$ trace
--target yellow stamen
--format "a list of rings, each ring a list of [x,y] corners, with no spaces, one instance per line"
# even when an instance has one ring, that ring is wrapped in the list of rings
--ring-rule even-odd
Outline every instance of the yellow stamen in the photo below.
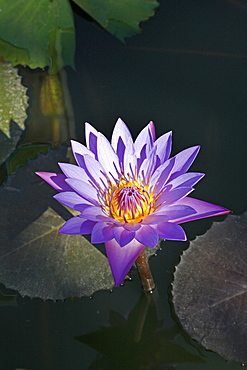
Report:
[[[108,194],[105,195],[105,205],[104,209],[114,218],[122,222],[139,222],[145,217],[154,211],[153,205],[154,201],[153,194],[149,194],[147,186],[142,186],[137,180],[131,181],[127,181],[124,177],[118,184],[110,187]]]

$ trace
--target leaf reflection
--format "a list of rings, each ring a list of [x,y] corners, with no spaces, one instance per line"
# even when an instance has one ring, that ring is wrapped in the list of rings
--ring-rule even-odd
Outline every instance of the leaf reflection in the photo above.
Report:
[[[96,358],[90,366],[91,369],[152,369],[155,365],[155,369],[163,368],[169,369],[178,364],[191,363],[201,363],[204,361],[199,357],[194,355],[184,349],[173,341],[178,332],[178,328],[174,327],[166,329],[162,329],[162,320],[158,321],[155,304],[155,296],[157,291],[152,294],[142,294],[136,305],[126,318],[122,316],[116,311],[110,311],[110,326],[102,327],[97,331],[77,337],[75,339],[93,348],[99,352]]]

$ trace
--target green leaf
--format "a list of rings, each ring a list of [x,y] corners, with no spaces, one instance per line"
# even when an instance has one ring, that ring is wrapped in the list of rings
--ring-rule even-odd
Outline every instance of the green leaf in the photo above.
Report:
[[[130,37],[141,32],[139,25],[139,23],[146,20],[154,15],[154,9],[160,4],[155,0],[127,0],[123,1],[101,0],[75,0],[73,1],[93,18],[104,28],[122,41],[127,37]]]
[[[40,153],[46,153],[51,149],[51,145],[47,144],[39,144],[35,145],[29,145],[20,147],[15,150],[6,161],[6,167],[7,175],[10,175],[14,173],[19,166],[23,166],[27,163],[29,159],[35,159],[38,155]]]
[[[4,60],[10,62],[14,65],[20,64],[27,65],[32,68],[43,68],[47,66],[51,67],[51,72],[54,73],[66,65],[74,65],[74,56],[75,42],[73,14],[68,0],[58,0],[54,1],[44,0],[14,0],[8,1],[4,0],[0,0],[0,45],[1,55]]]
[[[69,235],[59,234],[58,231],[65,221],[55,212],[49,207],[39,218],[29,225],[27,224],[24,230],[12,240],[4,238],[0,241],[1,249],[0,262],[1,270],[0,274],[1,280],[6,286],[19,291],[22,296],[39,297],[45,299],[64,299],[68,297],[75,297],[90,296],[96,291],[102,289],[112,289],[114,284],[107,258],[81,235]],[[26,221],[22,219],[22,224]]]
[[[247,212],[240,216],[230,215],[222,222],[214,223],[210,230],[204,235],[197,237],[183,254],[180,262],[176,269],[173,286],[173,300],[176,312],[185,330],[205,347],[218,353],[227,360],[234,360],[243,363],[247,363],[247,354],[246,350],[247,336],[247,271],[246,267],[247,257]]]
[[[26,110],[28,105],[27,103],[26,88],[21,83],[21,78],[18,74],[16,69],[9,64],[0,63],[0,164],[8,157],[15,148],[25,127],[24,122],[27,117]]]
[[[65,221],[72,216],[63,206],[53,199],[54,189],[47,184],[36,175],[35,171],[44,171],[59,172],[57,162],[67,162],[66,154],[68,148],[62,147],[56,150],[52,150],[46,155],[41,154],[36,160],[30,160],[27,166],[18,168],[15,174],[8,177],[8,181],[0,191],[0,209],[2,220],[0,224],[0,281],[8,288],[17,290],[23,295],[48,299],[64,299],[68,297],[81,297],[85,295],[90,296],[96,291],[102,289],[111,289],[114,284],[107,258],[81,235],[67,235],[59,234],[58,231]]]

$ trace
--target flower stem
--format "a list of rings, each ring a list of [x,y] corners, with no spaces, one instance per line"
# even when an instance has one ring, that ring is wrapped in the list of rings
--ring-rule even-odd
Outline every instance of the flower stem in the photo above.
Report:
[[[143,251],[139,256],[136,261],[136,265],[142,282],[142,284],[144,291],[149,292],[153,291],[155,288],[155,284],[149,267],[148,260],[146,256],[145,251]]]

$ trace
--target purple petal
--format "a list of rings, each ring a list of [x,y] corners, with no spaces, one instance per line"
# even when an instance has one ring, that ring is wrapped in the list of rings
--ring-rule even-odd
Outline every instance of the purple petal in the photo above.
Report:
[[[126,178],[129,178],[129,175],[131,178],[135,178],[137,165],[137,159],[134,153],[134,151],[133,142],[132,144],[130,140],[127,145],[127,149],[124,154],[123,160],[123,164],[124,174]]]
[[[107,215],[100,206],[96,207],[95,206],[89,208],[89,207],[82,212],[83,217],[95,221],[101,221],[108,222],[106,221],[112,222],[115,224],[120,224],[120,222],[119,221],[114,219],[111,217],[107,216]]]
[[[163,222],[169,219],[169,217],[167,215],[163,214],[156,214],[156,212],[154,212],[143,219],[142,222],[143,225],[148,224],[156,224],[162,222]]]
[[[147,225],[143,225],[138,231],[136,231],[135,239],[141,243],[149,247],[156,247],[158,243],[158,235],[156,231],[151,226]]]
[[[157,225],[156,228],[158,234],[160,238],[168,240],[177,240],[186,241],[187,239],[186,235],[182,227],[181,226],[171,222],[165,222]]]
[[[153,121],[150,121],[148,125],[149,126],[149,130],[152,138],[153,143],[156,139],[156,137],[155,126]]]
[[[141,165],[146,158],[146,145],[144,145],[138,157],[137,158],[137,169],[139,173],[139,170],[141,166]]]
[[[61,169],[66,176],[66,177],[70,178],[74,178],[79,179],[85,181],[89,181],[90,179],[83,168],[79,167],[79,166],[67,163],[58,163]]]
[[[168,191],[166,190],[160,195],[155,203],[155,207],[162,204],[163,202],[165,205],[169,205],[176,202],[187,195],[195,189],[191,188],[184,188],[180,187],[172,190],[169,189]]]
[[[90,220],[85,220],[81,226],[81,233],[82,235],[87,234],[91,234],[92,230],[95,225],[95,222]]]
[[[139,176],[144,184],[148,184],[151,176],[155,168],[156,162],[156,148],[153,148],[149,153],[147,158],[144,159],[139,169]]]
[[[77,158],[80,162],[80,167],[78,166],[74,166],[80,168],[84,171],[85,171],[85,176],[83,177],[78,177],[80,176],[74,177],[81,180],[82,180],[86,182],[87,180],[90,184],[92,183],[98,187],[102,187],[106,189],[108,180],[104,174],[104,170],[100,163],[93,157],[86,154],[82,156],[79,154],[77,154]],[[68,176],[71,177],[73,176]]]
[[[94,184],[100,187],[106,188],[108,185],[107,186],[107,181],[108,181],[103,172],[104,172],[104,170],[100,163],[92,157],[87,155],[85,155],[84,158],[84,164],[86,168],[87,172]]]
[[[131,148],[133,145],[133,140],[130,132],[128,128],[124,122],[119,118],[114,128],[112,136],[112,146],[115,152],[116,152],[119,159],[120,166],[122,166],[123,165],[124,155],[127,145],[128,142],[131,142]]]
[[[179,205],[175,204],[177,205],[166,206],[168,205],[161,206],[155,211],[155,215],[161,215],[168,218],[168,220],[173,220],[179,218],[185,217],[192,214],[195,214],[196,212],[194,208],[184,205]],[[166,221],[165,219],[162,221]]]
[[[148,125],[144,127],[144,129],[140,132],[135,141],[134,144],[135,149],[136,157],[140,157],[140,155],[142,151],[144,146],[146,145],[146,153],[150,153],[149,152],[152,147],[153,142],[153,138],[152,134],[150,130],[150,126],[148,123]]]
[[[180,187],[192,187],[206,174],[200,173],[196,173],[191,172],[180,175],[171,181],[170,182],[169,180],[167,184],[172,185],[173,188]]]
[[[115,239],[113,239],[105,243],[106,252],[115,282],[115,286],[119,286],[123,281],[125,277],[136,260],[141,253],[145,248],[145,246],[134,239],[125,247],[121,247]]]
[[[177,202],[176,204],[179,205],[184,205],[189,206],[195,209],[196,213],[189,216],[180,217],[180,218],[174,220],[173,222],[177,223],[177,224],[185,222],[203,218],[220,215],[231,213],[231,211],[227,209],[220,206],[216,205],[196,199],[188,197],[185,197]]]
[[[127,143],[130,139],[131,140],[133,144],[132,136],[127,126],[122,120],[123,119],[119,118],[116,123],[112,134],[111,144],[115,152],[118,154],[120,161],[122,161],[123,147],[125,148],[127,147]]]
[[[123,142],[122,138],[119,138],[117,149],[117,151],[116,152],[119,159],[119,162],[121,169],[123,165],[124,152],[125,154],[126,147],[124,143]]]
[[[131,222],[130,223],[126,223],[122,226],[127,230],[132,231],[137,231],[141,226],[141,224],[139,223]]]
[[[123,247],[133,240],[135,236],[135,232],[130,231],[123,229],[125,228],[121,226],[119,227],[114,227],[114,236],[118,243],[119,243],[120,247]]]
[[[98,133],[96,129],[87,122],[85,124],[85,135],[87,147],[92,153],[94,153],[96,160],[97,158],[97,135]]]
[[[81,196],[88,201],[95,205],[98,205],[98,191],[91,185],[90,184],[80,180],[76,179],[67,178],[66,180],[67,184]]]
[[[82,166],[81,165],[81,160],[85,154],[89,155],[94,157],[94,154],[86,147],[80,143],[76,141],[72,140],[71,141],[71,145],[73,153],[74,156],[79,166],[84,167]]]
[[[37,172],[35,173],[45,181],[57,191],[61,192],[66,191],[70,191],[72,190],[70,186],[65,182],[66,177],[64,174],[60,174],[48,172]]]
[[[97,222],[93,228],[92,230],[91,237],[91,242],[94,243],[102,243],[111,240],[114,236],[113,234],[114,226],[112,223],[106,222]]]
[[[62,192],[58,194],[54,195],[54,199],[71,208],[76,210],[81,211],[88,207],[92,206],[92,204],[88,202],[73,191],[65,191],[67,192]]]
[[[167,182],[169,178],[173,168],[175,161],[174,157],[173,159],[167,161],[155,170],[153,174],[150,179],[150,192],[155,191],[155,193],[154,195],[158,194],[163,187]]]
[[[200,149],[200,146],[195,146],[186,149],[174,156],[175,160],[175,164],[173,169],[173,173],[171,176],[171,180],[180,175],[186,172],[192,164],[196,157]]]
[[[100,162],[103,168],[105,173],[108,175],[110,180],[118,179],[120,175],[121,171],[120,172],[119,160],[117,155],[114,151],[111,145],[104,135],[98,133],[97,147],[98,155],[99,162]]]
[[[154,144],[157,148],[157,154],[160,160],[161,164],[165,162],[169,157],[171,152],[172,142],[172,131],[171,131],[164,134],[156,140]]]
[[[90,234],[95,224],[95,222],[89,220],[85,220],[85,219],[79,216],[75,216],[70,219],[60,228],[59,233],[66,234]]]

